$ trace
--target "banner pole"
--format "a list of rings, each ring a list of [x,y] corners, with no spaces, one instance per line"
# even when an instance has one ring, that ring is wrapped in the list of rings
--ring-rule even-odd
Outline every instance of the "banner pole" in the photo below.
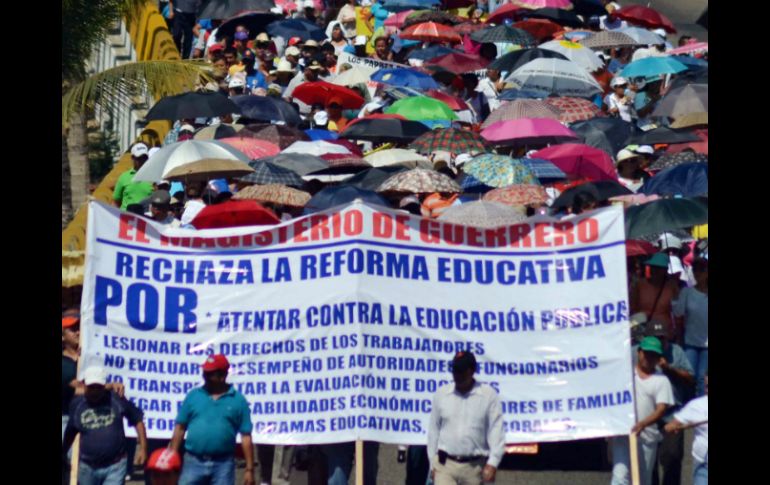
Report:
[[[638,447],[638,438],[636,434],[632,432],[629,436],[630,453],[631,469],[631,481],[632,485],[641,485],[640,474],[639,462]]]
[[[364,443],[360,439],[356,441],[355,448],[355,460],[356,468],[355,481],[356,485],[363,485],[363,470],[364,472],[363,463],[363,454]]]

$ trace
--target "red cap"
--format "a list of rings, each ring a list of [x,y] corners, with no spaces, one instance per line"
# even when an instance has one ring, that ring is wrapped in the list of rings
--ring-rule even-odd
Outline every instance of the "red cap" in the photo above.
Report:
[[[208,50],[210,52],[215,52],[224,49],[224,46],[220,44],[217,43],[210,46]]]
[[[203,371],[207,372],[219,370],[228,370],[230,365],[226,357],[222,354],[215,354],[207,358],[202,367]]]
[[[288,46],[293,46],[301,43],[302,41],[303,40],[299,37],[291,37],[288,42]]]
[[[75,325],[80,323],[80,317],[79,310],[75,309],[68,309],[62,313],[62,329],[71,327]]]
[[[165,472],[180,470],[181,468],[181,460],[178,454],[173,449],[167,448],[162,448],[156,450],[151,454],[147,463],[147,469]]]

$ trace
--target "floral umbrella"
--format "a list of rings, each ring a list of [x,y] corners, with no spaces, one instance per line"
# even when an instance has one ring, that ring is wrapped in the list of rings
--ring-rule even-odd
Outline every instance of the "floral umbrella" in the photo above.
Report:
[[[567,97],[550,97],[543,100],[544,102],[556,108],[560,111],[559,120],[564,123],[569,123],[591,119],[597,117],[606,116],[597,105],[591,101],[583,98]]]
[[[514,206],[523,206],[533,204],[544,204],[548,202],[549,197],[544,187],[533,184],[517,184],[495,189],[488,192],[482,197],[482,200],[498,202],[504,204]]]
[[[462,190],[458,184],[448,176],[433,170],[417,168],[396,174],[389,178],[378,187],[377,192],[402,192],[418,194],[419,193],[433,193],[437,192],[446,193],[460,193]]]
[[[269,184],[265,185],[256,185],[244,188],[234,195],[233,199],[238,200],[244,200],[248,199],[294,207],[304,207],[311,197],[309,193],[283,185],[277,184]]]
[[[487,151],[483,139],[476,133],[470,131],[451,128],[443,129],[439,128],[425,133],[413,141],[409,146],[411,148],[422,154],[430,154],[437,151],[445,151],[455,155],[463,153],[482,153]]]
[[[488,186],[499,188],[514,184],[526,184],[539,185],[539,181],[532,171],[523,163],[519,160],[507,156],[491,154],[483,154],[466,163],[463,167],[463,171]]]
[[[496,202],[480,200],[447,208],[438,218],[441,221],[456,224],[477,227],[489,228],[512,225],[522,222],[526,219],[526,215],[521,211],[510,206]]]

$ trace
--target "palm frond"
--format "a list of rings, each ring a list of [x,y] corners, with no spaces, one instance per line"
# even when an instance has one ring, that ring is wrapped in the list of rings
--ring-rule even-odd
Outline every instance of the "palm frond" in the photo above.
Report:
[[[73,113],[82,111],[89,107],[111,110],[125,108],[136,102],[137,98],[144,100],[149,96],[156,99],[189,91],[212,80],[210,65],[202,61],[162,60],[131,62],[93,75],[69,89],[62,99],[62,122],[64,126]]]

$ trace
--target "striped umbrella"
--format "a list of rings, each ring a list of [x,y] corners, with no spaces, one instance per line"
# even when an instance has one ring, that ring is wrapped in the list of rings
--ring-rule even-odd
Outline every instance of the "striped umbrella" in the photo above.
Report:
[[[603,67],[604,63],[593,50],[578,43],[567,40],[553,40],[540,45],[539,48],[549,50],[560,53],[573,62],[581,66],[589,72],[592,72]]]
[[[569,123],[591,119],[597,117],[606,116],[597,105],[591,101],[583,98],[567,97],[551,97],[545,99],[544,102],[552,106],[560,111],[559,120],[564,123]]]
[[[450,153],[455,156],[462,153],[483,153],[487,151],[483,139],[476,133],[470,131],[451,128],[445,129],[436,129],[422,135],[412,142],[409,147],[416,150],[418,153],[429,154],[438,151],[445,151]]]
[[[460,193],[461,189],[459,185],[448,176],[433,170],[417,168],[407,171],[398,173],[389,178],[378,187],[377,192],[396,192],[420,194],[421,193]]]
[[[540,185],[537,177],[519,160],[506,156],[491,154],[483,154],[466,163],[463,167],[464,172],[471,175],[482,183],[491,187],[503,187],[515,184],[525,184]]]
[[[513,206],[518,206],[534,204],[544,204],[548,202],[549,197],[544,187],[533,184],[517,184],[499,188],[486,193],[481,200],[491,201]]]
[[[482,124],[482,128],[486,128],[492,124],[499,121],[512,120],[523,118],[541,118],[560,119],[560,110],[544,101],[531,99],[518,99],[513,101],[504,103],[497,109],[493,111]]]
[[[567,178],[567,176],[563,171],[550,161],[542,159],[526,158],[521,158],[520,161],[531,170],[538,179],[560,179]]]
[[[256,160],[248,163],[255,171],[241,178],[240,177],[239,181],[247,183],[264,185],[267,184],[280,184],[292,186],[302,186],[304,182],[300,175],[289,169],[270,162]]]
[[[233,196],[234,200],[255,200],[259,202],[268,202],[281,205],[295,207],[304,207],[307,202],[311,199],[311,194],[297,189],[278,184],[268,184],[266,185],[255,185],[242,189]]]
[[[470,36],[472,40],[481,43],[491,43],[502,42],[516,44],[525,47],[533,47],[537,46],[537,41],[530,33],[524,30],[504,25],[499,25],[474,32]]]

